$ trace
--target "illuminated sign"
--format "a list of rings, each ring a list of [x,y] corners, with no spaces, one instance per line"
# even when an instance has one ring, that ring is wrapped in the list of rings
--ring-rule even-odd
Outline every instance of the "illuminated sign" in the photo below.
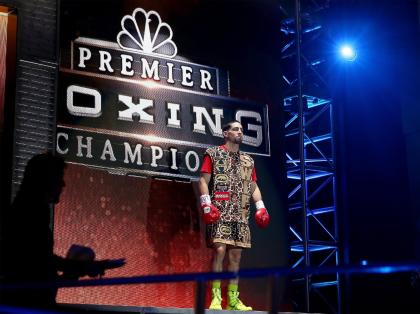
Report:
[[[254,102],[229,97],[229,82],[227,72],[217,68],[198,64],[176,58],[178,49],[172,39],[172,30],[155,11],[147,12],[138,7],[131,15],[124,16],[121,22],[122,30],[118,33],[116,43],[89,38],[79,37],[71,43],[69,57],[64,59],[60,68],[60,76],[56,150],[70,162],[106,169],[114,173],[140,175],[157,175],[190,179],[198,177],[200,164],[204,150],[211,146],[219,145],[223,142],[222,125],[230,120],[238,120],[244,125],[244,138],[242,150],[254,154],[269,156],[270,150],[267,106]]]

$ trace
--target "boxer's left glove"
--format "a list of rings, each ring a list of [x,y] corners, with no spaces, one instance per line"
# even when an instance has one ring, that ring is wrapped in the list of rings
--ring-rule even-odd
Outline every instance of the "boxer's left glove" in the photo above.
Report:
[[[220,213],[217,208],[213,205],[211,204],[211,200],[209,195],[201,195],[200,198],[201,208],[203,211],[203,217],[204,221],[206,224],[210,224],[216,222],[220,217]]]
[[[270,217],[266,208],[262,200],[255,202],[255,205],[257,209],[257,210],[255,214],[255,220],[258,227],[262,228],[266,228],[268,225],[270,221]]]

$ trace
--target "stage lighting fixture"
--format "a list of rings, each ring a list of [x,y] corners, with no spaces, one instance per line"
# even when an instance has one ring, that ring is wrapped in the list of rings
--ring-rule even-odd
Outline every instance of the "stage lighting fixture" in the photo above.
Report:
[[[340,54],[343,59],[347,61],[354,61],[357,57],[357,53],[356,51],[352,46],[348,45],[344,45],[340,47]]]

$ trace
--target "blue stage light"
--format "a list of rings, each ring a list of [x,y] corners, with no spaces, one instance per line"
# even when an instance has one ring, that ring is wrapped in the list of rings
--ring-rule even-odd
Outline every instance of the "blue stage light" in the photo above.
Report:
[[[347,61],[354,61],[357,57],[357,53],[355,49],[352,46],[348,45],[342,45],[340,48],[340,54],[343,59]]]

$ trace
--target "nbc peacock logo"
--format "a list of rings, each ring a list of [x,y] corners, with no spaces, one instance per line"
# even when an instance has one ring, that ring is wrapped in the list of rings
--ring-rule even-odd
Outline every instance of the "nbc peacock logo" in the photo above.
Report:
[[[177,53],[177,47],[172,39],[173,33],[171,27],[166,23],[162,21],[158,13],[154,11],[150,11],[146,12],[143,8],[136,8],[131,15],[127,15],[122,18],[121,23],[122,30],[117,34],[117,42],[122,49],[133,52],[140,52],[146,54],[164,57],[174,58]]]

